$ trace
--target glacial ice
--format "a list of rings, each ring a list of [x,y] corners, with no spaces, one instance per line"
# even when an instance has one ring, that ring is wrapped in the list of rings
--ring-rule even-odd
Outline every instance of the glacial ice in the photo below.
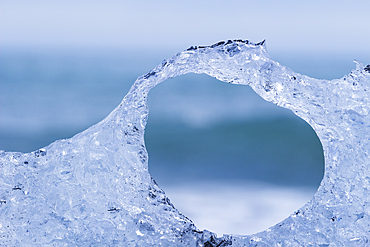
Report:
[[[365,66],[357,62],[356,68],[343,78],[329,81],[314,79],[298,74],[274,61],[268,55],[263,42],[257,44],[241,40],[228,41],[208,46],[193,46],[165,61],[148,73],[138,78],[119,106],[102,121],[69,139],[59,140],[42,149],[29,153],[0,151],[0,246],[7,246],[366,246],[370,245],[370,120],[369,116],[370,104],[370,65]],[[147,102],[149,90],[164,80],[191,72],[207,74],[227,83],[249,85],[263,98],[280,106],[290,109],[297,115],[309,123],[316,132],[323,145],[325,160],[325,175],[317,192],[309,202],[281,222],[262,232],[250,236],[224,235],[218,238],[213,232],[198,230],[191,220],[177,210],[151,177],[148,171],[148,156],[144,141],[144,132],[149,112]]]

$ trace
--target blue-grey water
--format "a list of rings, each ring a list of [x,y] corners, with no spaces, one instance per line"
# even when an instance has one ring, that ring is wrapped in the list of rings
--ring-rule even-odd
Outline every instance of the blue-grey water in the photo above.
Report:
[[[205,75],[190,74],[163,82],[151,91],[149,97],[150,115],[145,137],[150,159],[150,170],[154,178],[160,183],[178,183],[190,178],[198,180],[217,179],[260,180],[276,183],[318,186],[323,172],[323,158],[319,141],[310,127],[291,112],[264,101],[247,86],[230,85]],[[0,76],[1,80],[0,91],[1,118],[0,123],[0,148],[9,151],[29,152],[47,145],[57,139],[70,137],[104,118],[119,103],[137,77],[155,66],[160,60],[156,62],[154,58],[146,58],[144,54],[136,54],[132,52],[113,52],[39,51],[14,51],[2,51]]]
[[[202,190],[197,186],[213,184],[212,188],[228,188],[222,193],[230,195],[251,183],[259,191],[273,191],[264,189],[264,184],[274,185],[286,188],[304,188],[308,196],[301,200],[306,202],[314,193],[323,177],[324,167],[322,147],[315,133],[310,126],[291,112],[264,101],[247,86],[228,85],[206,75],[189,74],[163,82],[151,91],[149,97],[150,113],[145,138],[147,149],[149,153],[149,169],[156,182],[170,194],[170,198],[178,198],[175,203],[189,204],[188,209],[181,209],[203,227],[189,209],[195,208],[188,200],[197,196],[205,200],[195,202],[199,208],[219,196],[213,189],[208,189],[209,198],[196,194]],[[119,104],[137,77],[147,72],[171,54],[159,51],[149,51],[145,52],[114,50],[58,50],[2,49],[0,55],[0,150],[29,152],[45,146],[58,139],[71,137],[103,119]],[[313,77],[327,79],[340,78],[350,71],[354,66],[348,57],[330,56],[314,57],[290,54],[271,54],[274,59],[298,72]],[[294,204],[295,192],[288,197],[294,210],[301,202]],[[254,194],[259,202],[272,196],[267,193],[265,197]],[[288,190],[284,189],[274,194],[276,200]],[[233,189],[219,185],[234,184]],[[182,188],[180,192],[174,192],[173,188]],[[233,212],[245,212],[245,210],[233,210]],[[286,205],[280,201],[275,205]],[[256,204],[254,208],[262,208]],[[260,231],[267,226],[262,225]]]

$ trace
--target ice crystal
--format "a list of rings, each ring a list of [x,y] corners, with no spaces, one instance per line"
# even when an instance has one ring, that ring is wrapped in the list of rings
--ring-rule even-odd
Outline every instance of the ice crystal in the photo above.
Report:
[[[264,42],[256,44],[242,40],[229,41],[207,46],[193,46],[165,61],[148,73],[138,78],[119,106],[101,122],[69,139],[59,140],[42,149],[26,154],[21,153],[0,151],[0,246],[215,246],[364,246],[370,244],[370,161],[369,156],[370,138],[369,97],[370,67],[357,63],[357,68],[343,78],[330,81],[313,79],[296,73],[274,61],[267,55]],[[206,230],[200,231],[191,221],[177,210],[151,177],[148,171],[148,156],[144,141],[144,133],[148,115],[147,97],[150,90],[164,80],[191,72],[207,74],[227,83],[249,85],[263,98],[280,106],[290,109],[313,127],[322,143],[325,157],[325,175],[318,190],[313,199],[281,222],[262,232],[250,236],[226,235],[219,237]]]

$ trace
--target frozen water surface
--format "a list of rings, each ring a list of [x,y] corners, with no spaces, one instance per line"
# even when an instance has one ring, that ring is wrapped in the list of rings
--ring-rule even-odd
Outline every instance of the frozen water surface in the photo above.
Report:
[[[26,154],[21,153],[0,151],[0,245],[9,246],[176,246],[365,246],[370,244],[370,189],[369,143],[370,139],[369,98],[370,66],[357,63],[356,69],[342,78],[330,81],[314,79],[298,74],[270,59],[263,43],[254,44],[248,41],[234,40],[203,47],[191,47],[167,60],[145,75],[139,77],[121,103],[109,116],[99,123],[69,139],[56,141],[45,148]],[[150,90],[164,80],[191,72],[207,74],[227,83],[248,85],[263,98],[280,106],[290,109],[313,127],[322,143],[325,157],[325,175],[317,192],[311,200],[280,223],[254,235],[225,235],[218,237],[209,231],[198,229],[191,220],[177,210],[148,173],[148,156],[144,141],[144,133],[148,115],[147,97]]]

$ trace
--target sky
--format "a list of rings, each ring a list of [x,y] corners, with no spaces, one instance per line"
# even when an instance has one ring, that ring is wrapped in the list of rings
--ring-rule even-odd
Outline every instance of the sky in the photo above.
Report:
[[[267,41],[267,47],[270,52],[304,52],[321,54],[325,52],[338,53],[350,53],[354,55],[370,55],[370,17],[369,13],[370,1],[361,0],[351,1],[338,0],[334,1],[296,1],[291,0],[273,1],[269,0],[253,1],[241,1],[233,0],[225,1],[213,0],[197,1],[193,0],[181,1],[159,0],[120,1],[116,0],[98,1],[94,0],[88,1],[46,1],[42,0],[26,1],[15,0],[9,1],[0,0],[0,47],[25,48],[38,48],[53,47],[74,48],[167,49],[171,54],[183,50],[192,45],[209,45],[221,40],[234,39],[247,39],[253,42]]]

